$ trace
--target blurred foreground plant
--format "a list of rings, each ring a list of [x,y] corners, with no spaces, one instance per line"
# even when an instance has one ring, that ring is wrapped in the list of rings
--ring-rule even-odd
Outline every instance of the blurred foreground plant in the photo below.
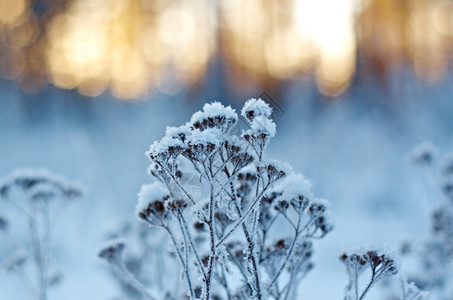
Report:
[[[61,279],[60,270],[51,270],[52,258],[52,232],[63,210],[70,201],[80,198],[82,194],[80,187],[46,171],[38,170],[19,170],[0,182],[0,200],[4,200],[2,211],[7,211],[11,214],[0,216],[0,231],[7,234],[12,241],[17,244],[19,249],[4,263],[4,267],[7,271],[16,273],[23,281],[24,286],[28,288],[35,298],[41,300],[48,299],[48,289],[57,284]],[[19,232],[17,237],[12,224],[16,222],[26,222],[27,226],[18,225],[16,229],[28,228],[28,238],[24,241]],[[31,260],[32,264],[28,269],[26,263]],[[35,277],[31,276],[30,272],[36,272]]]
[[[411,152],[409,157],[411,162],[415,165],[423,167],[427,180],[434,184],[435,188],[432,199],[437,202],[435,207],[431,214],[429,235],[422,245],[405,244],[403,255],[416,254],[416,258],[419,263],[419,267],[418,271],[412,273],[410,277],[419,287],[429,290],[436,299],[445,300],[452,299],[453,287],[453,154],[446,155],[440,160],[438,152],[434,146],[425,142],[417,147]]]

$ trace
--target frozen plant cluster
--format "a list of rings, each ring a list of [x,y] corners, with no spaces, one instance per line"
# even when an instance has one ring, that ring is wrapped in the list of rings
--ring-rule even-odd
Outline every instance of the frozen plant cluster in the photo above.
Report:
[[[166,294],[169,299],[182,299],[186,297],[193,299],[297,299],[297,285],[312,267],[313,240],[323,237],[333,229],[328,217],[328,201],[314,197],[308,182],[301,174],[295,174],[287,164],[268,158],[264,152],[270,140],[276,133],[276,126],[271,117],[272,109],[262,99],[250,99],[245,104],[241,112],[250,127],[237,136],[230,131],[239,119],[234,110],[217,102],[204,105],[203,110],[194,114],[189,122],[182,126],[167,128],[165,137],[151,145],[147,154],[151,161],[149,172],[156,179],[153,183],[142,186],[136,211],[140,219],[149,225],[156,226],[168,234],[172,244],[173,257],[179,266],[184,283],[180,288],[172,291],[155,291],[149,298],[162,299]],[[188,174],[195,174],[202,190],[201,195],[193,193],[193,186],[187,185],[183,179]]]
[[[340,257],[342,262],[345,264],[349,280],[348,284],[345,291],[345,300],[363,300],[373,285],[380,281],[390,277],[398,273],[398,267],[395,261],[395,258],[384,252],[372,249],[363,250],[356,250],[349,253],[345,253]],[[369,269],[370,273],[370,278],[363,291],[359,289],[359,279],[366,269]]]
[[[453,192],[453,154],[449,154],[445,155],[441,158],[434,146],[426,142],[415,148],[409,156],[412,163],[423,167],[427,179],[431,179],[435,184],[438,192],[433,198],[436,203],[436,208],[431,212],[429,237],[427,237],[422,245],[406,245],[403,254],[416,256],[417,260],[420,264],[418,271],[413,273],[410,277],[419,287],[430,291],[435,299],[444,300],[450,299],[453,292]]]
[[[144,300],[152,298],[145,287],[154,284],[154,287],[160,290],[169,282],[164,282],[164,275],[176,278],[179,274],[163,267],[169,265],[165,263],[165,251],[168,247],[168,240],[163,232],[161,232],[156,228],[151,228],[147,225],[134,220],[114,219],[115,225],[110,228],[105,235],[107,242],[99,249],[98,256],[108,262],[108,271],[119,287],[115,300],[126,299]],[[125,249],[126,244],[129,246]]]
[[[18,245],[12,255],[2,263],[7,272],[18,275],[22,282],[23,286],[27,288],[34,299],[41,300],[48,300],[48,293],[51,288],[59,283],[62,277],[61,271],[53,268],[52,248],[53,244],[52,235],[53,229],[61,215],[62,210],[72,201],[82,196],[82,188],[76,184],[67,181],[47,171],[26,169],[15,171],[8,177],[0,182],[0,201],[1,211],[5,211],[10,214],[0,216],[0,234],[2,233],[12,240],[12,244]],[[15,235],[20,228],[26,228],[30,231],[25,234],[26,238],[19,234]]]

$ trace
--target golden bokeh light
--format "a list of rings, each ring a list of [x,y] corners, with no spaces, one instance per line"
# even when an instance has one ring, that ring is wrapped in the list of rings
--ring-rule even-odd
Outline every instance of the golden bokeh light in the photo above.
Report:
[[[34,10],[30,0],[1,0],[0,5],[0,77],[17,81],[24,91],[38,92],[49,82],[62,89],[77,89],[81,94],[93,97],[107,91],[119,98],[138,98],[156,91],[175,94],[185,86],[192,86],[206,76],[208,64],[214,57],[226,61],[227,73],[236,85],[244,85],[251,80],[261,84],[271,81],[300,80],[312,77],[323,95],[337,96],[347,89],[361,67],[360,76],[385,76],[394,69],[411,65],[419,78],[434,83],[445,77],[452,57],[453,41],[453,2],[446,0],[226,0],[219,1],[199,0],[110,0],[107,6],[104,0],[49,0],[40,4],[47,7],[38,13]]]
[[[159,86],[162,73],[172,68],[176,69],[176,74],[187,82],[196,81],[201,77],[215,48],[214,38],[215,32],[214,14],[209,11],[209,1],[191,0],[166,4],[158,3],[144,7],[141,0],[114,0],[107,6],[103,0],[73,0],[64,12],[53,17],[48,26],[48,44],[46,52],[46,59],[52,82],[59,87],[69,89],[77,87],[80,93],[90,96],[97,96],[110,86],[112,94],[120,98],[135,98]]]

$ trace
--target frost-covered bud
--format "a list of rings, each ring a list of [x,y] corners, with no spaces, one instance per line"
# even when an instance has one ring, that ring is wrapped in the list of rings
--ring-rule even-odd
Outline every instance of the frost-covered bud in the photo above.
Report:
[[[224,213],[219,211],[214,214],[215,219],[223,226],[221,227],[225,228],[227,226],[231,223],[231,220],[226,213]]]
[[[62,273],[58,271],[53,271],[48,277],[48,284],[51,288],[52,287],[59,285],[62,282],[63,278],[64,277]]]
[[[432,220],[433,232],[437,234],[447,233],[451,231],[453,228],[453,217],[451,214],[449,209],[445,209],[445,207],[441,206],[434,211],[432,215]]]
[[[290,172],[290,168],[288,165],[281,162],[275,161],[271,161],[265,162],[261,162],[256,164],[257,175],[261,177],[265,177],[271,182],[275,181],[284,177]]]
[[[0,231],[7,231],[8,229],[9,224],[8,221],[5,216],[4,216],[0,214]]]
[[[290,202],[289,203],[297,210],[304,211],[309,204],[309,200],[313,198],[313,194],[311,191],[311,185],[305,178],[302,174],[290,174],[283,180],[279,186],[279,189],[282,190],[282,194],[280,198]]]
[[[121,257],[125,247],[125,241],[121,239],[116,239],[108,242],[99,250],[98,255],[101,258],[105,259],[110,262],[115,262],[121,261]]]
[[[453,153],[448,153],[450,154],[446,155],[444,159],[443,159],[440,167],[442,176],[443,175],[444,176],[450,177],[448,176],[453,176]]]
[[[238,154],[233,156],[231,159],[231,163],[235,166],[235,169],[240,169],[247,166],[251,164],[254,160],[253,156],[246,152],[242,152]]]
[[[387,254],[383,254],[379,253],[375,250],[370,250],[363,255],[365,260],[367,260],[371,268],[376,274],[376,280],[387,278],[394,275],[398,274],[398,268],[394,258]]]
[[[156,160],[159,161],[164,162],[171,158],[176,158],[185,149],[185,145],[180,140],[165,136],[159,141],[155,141],[149,148],[146,154],[152,161]]]
[[[285,200],[281,200],[279,201],[278,201],[276,205],[275,204],[274,209],[280,212],[285,213],[286,211],[289,207],[289,203]]]
[[[432,164],[436,157],[437,150],[436,149],[432,144],[428,142],[424,142],[416,147],[411,151],[409,155],[409,159],[412,163],[423,166],[430,165]]]
[[[251,164],[244,167],[237,173],[236,177],[237,181],[236,186],[235,186],[238,197],[243,198],[247,197],[251,192],[251,190],[253,186],[256,181],[256,170],[255,165]]]
[[[255,137],[259,137],[262,139],[264,139],[268,137],[274,137],[276,133],[276,125],[272,120],[262,116],[258,116],[253,119],[253,120],[251,124],[251,131]]]
[[[30,188],[29,195],[30,193],[30,200],[35,201],[43,201],[45,202],[50,200],[55,197],[56,197],[56,191],[54,187],[48,184],[42,183],[44,184],[40,184],[33,186],[35,187]]]
[[[188,124],[182,126],[176,127],[170,127],[170,126],[166,128],[166,132],[165,135],[174,139],[176,139],[182,141],[183,143],[185,142],[188,135],[190,135],[191,131],[190,125],[186,125]]]
[[[315,219],[315,225],[321,232],[321,237],[325,236],[325,235],[333,230],[333,228],[332,224],[330,224],[325,216],[321,216]]]
[[[253,98],[247,101],[244,105],[241,112],[241,115],[246,118],[249,122],[253,121],[255,117],[259,116],[263,117],[268,118],[270,117],[272,113],[272,109],[266,102],[261,99],[257,99]]]
[[[69,185],[71,186],[67,186],[62,189],[62,193],[65,198],[66,199],[70,200],[74,200],[78,198],[82,197],[83,193],[82,188],[78,186],[74,185]]]
[[[21,268],[27,263],[28,259],[28,255],[23,251],[17,251],[5,260],[5,262],[3,266],[5,270],[10,272]]]
[[[210,155],[213,151],[217,150],[220,145],[224,142],[224,138],[220,130],[215,128],[210,128],[203,131],[193,131],[191,135],[187,137],[188,151],[185,152],[190,160],[193,155],[197,156],[204,155]]]
[[[357,272],[359,272],[363,270],[367,264],[367,260],[363,257],[361,253],[344,253],[340,256],[340,260],[344,263],[349,273],[351,274],[349,271],[353,270],[357,270]]]
[[[403,281],[403,290],[404,300],[428,300],[429,298],[429,292],[423,291],[422,291],[416,286],[414,282],[412,282],[408,283]]]
[[[7,197],[9,193],[11,187],[10,183],[5,181],[6,182],[0,182],[0,197]]]
[[[176,199],[178,200],[167,200],[165,203],[165,208],[172,212],[180,212],[186,208],[187,206],[187,202],[181,199]]]
[[[228,137],[225,142],[224,145],[227,155],[227,157],[231,157],[237,154],[241,151],[242,147],[241,143],[236,136],[232,136],[234,137]]]
[[[32,176],[26,176],[30,174],[22,174],[24,175],[20,176],[17,176],[14,181],[14,184],[24,190],[30,189],[31,188],[37,184],[41,183],[47,180],[44,179],[46,178],[30,175]]]
[[[226,107],[218,102],[214,102],[209,104],[205,104],[203,107],[203,111],[199,111],[194,114],[191,119],[190,123],[193,129],[203,131],[209,128],[217,128],[223,132],[227,132],[237,121],[237,114],[230,106]]]
[[[139,199],[136,208],[136,212],[140,219],[155,225],[161,225],[162,221],[167,218],[168,212],[165,207],[165,202],[170,198],[168,192],[163,185],[159,182],[155,182],[151,184],[142,185],[141,189],[138,195]]]
[[[194,223],[193,226],[197,232],[205,232],[207,230],[206,225],[206,224],[202,222],[198,222],[198,221]]]
[[[441,180],[441,188],[445,195],[450,198],[453,199],[453,175],[449,175],[451,176],[446,177]]]
[[[315,198],[310,204],[308,208],[308,213],[312,218],[323,215],[327,210],[327,208],[330,204],[327,200],[320,198]]]
[[[240,183],[253,182],[256,180],[256,169],[254,165],[248,165],[240,170],[237,174],[237,179]]]
[[[372,279],[374,284],[377,281],[390,277],[398,273],[398,267],[396,261],[390,254],[379,251],[374,249],[368,250],[361,250],[354,251],[350,253],[351,254],[346,253],[341,256],[341,259],[346,266],[350,276],[355,276],[356,272],[360,272],[366,267],[364,266],[369,266],[373,275]]]

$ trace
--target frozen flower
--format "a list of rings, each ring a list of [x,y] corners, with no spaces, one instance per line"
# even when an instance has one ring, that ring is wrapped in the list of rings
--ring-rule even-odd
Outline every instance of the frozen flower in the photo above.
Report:
[[[264,101],[262,99],[258,99],[252,98],[247,101],[244,105],[240,114],[244,117],[249,121],[251,121],[257,116],[261,116],[267,118],[268,118],[272,115],[272,110],[268,104]]]
[[[420,165],[431,165],[434,160],[436,156],[437,152],[436,148],[430,143],[428,142],[424,142],[413,149],[409,154],[409,159],[412,163]]]
[[[184,126],[174,127],[168,127],[167,126],[165,135],[174,139],[177,139],[183,141],[181,142],[185,142],[187,136],[191,133],[191,129],[189,125],[182,125]]]
[[[8,258],[7,258],[4,264],[4,267],[6,271],[14,271],[23,267],[26,263],[28,259],[28,255],[23,251],[18,251],[14,253]]]
[[[205,104],[202,111],[196,112],[192,117],[190,122],[193,128],[201,131],[205,130],[209,128],[216,128],[225,132],[226,132],[236,123],[237,119],[237,114],[230,106],[226,107],[218,102],[214,102],[209,104]]]
[[[187,137],[187,141],[188,149],[183,154],[189,159],[197,159],[201,156],[205,156],[210,154],[220,147],[223,142],[223,137],[222,133],[219,129],[215,128],[210,128],[203,131],[194,131]]]
[[[251,129],[254,135],[256,136],[265,135],[269,137],[274,137],[276,133],[276,126],[274,122],[270,119],[267,118],[263,116],[256,116],[253,120],[251,124]]]
[[[101,248],[98,253],[99,257],[107,260],[108,261],[117,261],[115,262],[121,261],[121,256],[123,252],[125,245],[125,241],[121,239],[115,239],[108,242],[103,246]]]
[[[257,163],[256,164],[257,175],[260,177],[264,177],[268,179],[268,182],[273,182],[290,174],[292,171],[291,167],[287,164],[279,161],[273,160],[267,160],[269,161],[265,161]]]
[[[168,136],[164,136],[160,141],[156,141],[151,145],[146,153],[147,156],[152,160],[166,161],[170,158],[176,158],[182,151],[185,147],[181,140],[175,139]]]
[[[29,191],[30,199],[34,201],[48,201],[55,197],[56,197],[56,192],[54,187],[49,184],[45,183],[41,183],[32,187]]]
[[[9,225],[8,221],[5,216],[4,216],[0,214],[0,231],[5,231],[7,230]]]
[[[138,195],[138,203],[136,207],[136,212],[141,219],[156,225],[160,224],[162,220],[166,218],[167,214],[165,207],[165,201],[169,199],[169,193],[165,188],[162,183],[156,181],[152,184],[142,185],[141,189]]]

